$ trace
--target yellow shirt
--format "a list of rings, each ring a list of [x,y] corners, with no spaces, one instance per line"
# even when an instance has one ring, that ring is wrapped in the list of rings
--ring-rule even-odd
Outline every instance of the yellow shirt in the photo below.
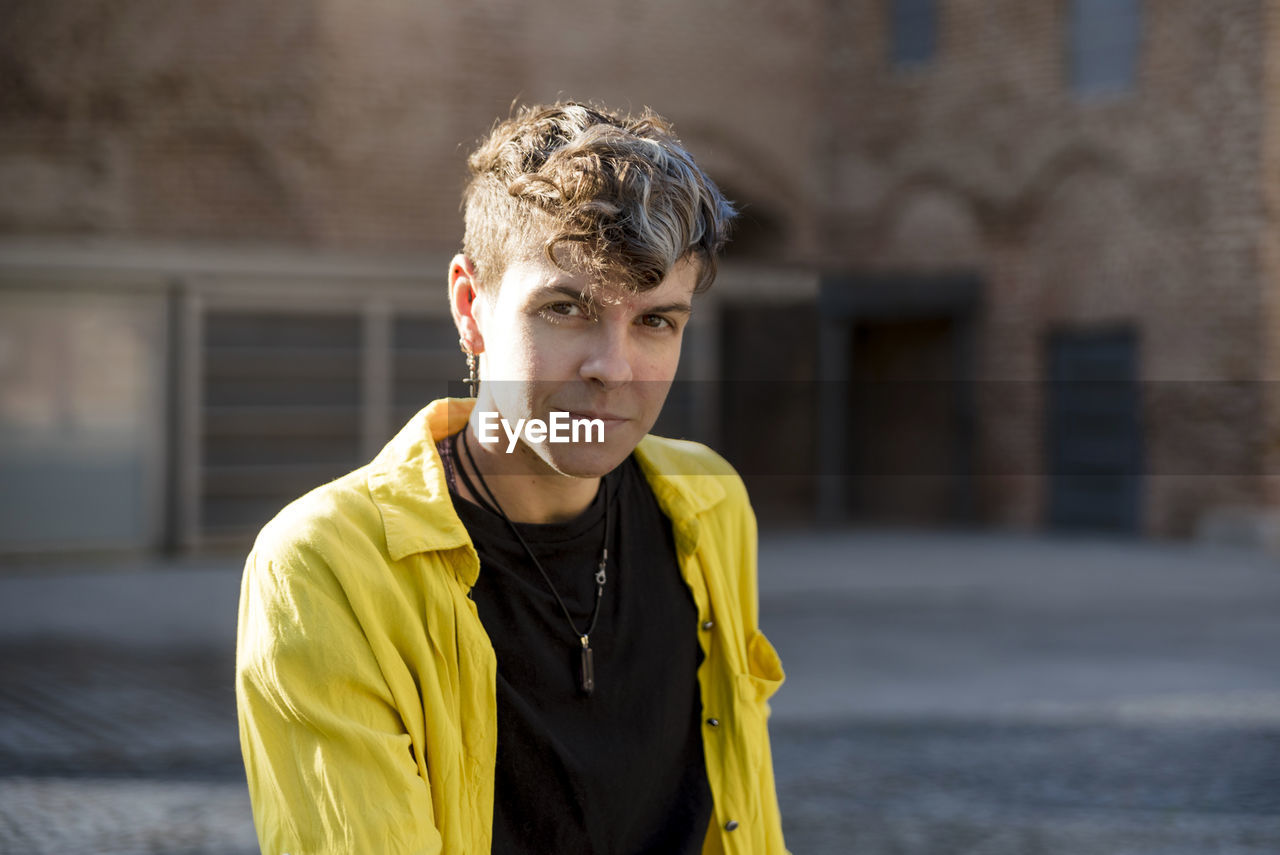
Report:
[[[241,742],[259,842],[267,855],[381,855],[445,853],[476,855],[490,852],[496,742],[496,660],[469,593],[479,574],[479,561],[467,532],[454,511],[434,442],[463,428],[474,401],[449,399],[434,402],[413,418],[371,463],[294,501],[262,530],[248,559],[242,584],[237,647],[237,696]],[[699,638],[705,657],[698,674],[704,717],[719,723],[703,725],[706,770],[715,805],[703,853],[784,853],[767,729],[768,699],[784,679],[778,655],[757,627],[756,526],[742,481],[723,459],[699,444],[647,436],[635,450],[646,479],[673,527],[680,568],[699,613]]]

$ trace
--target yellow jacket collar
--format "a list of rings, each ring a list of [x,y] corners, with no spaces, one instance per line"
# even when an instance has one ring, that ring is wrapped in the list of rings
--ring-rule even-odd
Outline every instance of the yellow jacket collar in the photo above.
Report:
[[[435,447],[436,442],[464,428],[476,402],[472,399],[449,398],[436,400],[415,415],[371,462],[367,481],[371,496],[382,517],[389,557],[396,562],[413,553],[472,546],[469,535],[452,507],[442,462]],[[726,473],[691,450],[697,448],[694,444],[647,435],[638,445],[635,452],[642,470],[662,510],[674,522],[679,550],[692,552],[698,537],[697,516],[722,500],[727,495],[720,478]]]
[[[370,494],[382,517],[389,557],[396,562],[413,553],[471,546],[471,541],[450,500],[443,465],[435,446],[437,441],[463,428],[474,404],[474,400],[446,398],[434,401],[414,416],[382,450],[370,465],[368,479]]]

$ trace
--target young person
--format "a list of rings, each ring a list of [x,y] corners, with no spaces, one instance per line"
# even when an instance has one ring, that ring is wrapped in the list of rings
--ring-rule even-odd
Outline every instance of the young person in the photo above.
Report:
[[[412,419],[370,464],[295,501],[263,529],[246,563],[236,659],[242,750],[263,853],[783,853],[766,721],[768,699],[784,677],[776,654],[757,627],[756,526],[742,482],[725,461],[701,445],[649,436],[675,374],[694,295],[711,284],[733,209],[656,114],[631,117],[570,102],[526,109],[496,127],[470,158],[464,248],[447,272],[451,309],[477,390],[474,399],[436,400]]]

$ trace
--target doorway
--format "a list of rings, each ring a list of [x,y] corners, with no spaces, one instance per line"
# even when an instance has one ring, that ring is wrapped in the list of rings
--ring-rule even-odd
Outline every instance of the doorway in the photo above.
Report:
[[[818,480],[820,518],[828,523],[857,522],[920,524],[966,524],[975,517],[973,474],[973,335],[981,285],[975,275],[867,275],[828,276],[821,284],[819,298],[820,389],[818,445],[821,464]]]
[[[959,473],[955,433],[960,402],[955,377],[955,322],[946,316],[893,321],[855,322],[851,336],[848,451],[849,471],[847,505],[850,515],[859,521],[895,524],[933,524],[953,522]]]
[[[1136,533],[1140,526],[1142,452],[1137,335],[1131,328],[1101,331],[1058,331],[1048,341],[1047,448],[1049,475],[1048,522],[1054,528]]]

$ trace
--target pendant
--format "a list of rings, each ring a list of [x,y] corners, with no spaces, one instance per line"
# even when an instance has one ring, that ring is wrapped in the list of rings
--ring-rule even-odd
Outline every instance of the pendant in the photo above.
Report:
[[[593,693],[595,680],[594,675],[593,654],[587,635],[582,635],[581,640],[582,647],[581,654],[581,665],[582,687],[585,694],[590,695]]]

